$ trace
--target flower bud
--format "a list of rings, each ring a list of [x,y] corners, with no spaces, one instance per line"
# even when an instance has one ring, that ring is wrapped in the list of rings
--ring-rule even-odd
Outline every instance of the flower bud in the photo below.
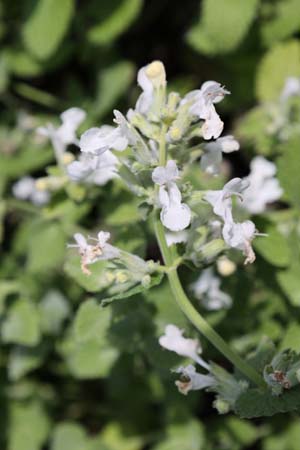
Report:
[[[162,62],[158,61],[153,61],[153,62],[149,64],[146,68],[146,74],[152,83],[154,87],[158,89],[158,88],[163,87],[166,85],[166,75],[164,66]]]

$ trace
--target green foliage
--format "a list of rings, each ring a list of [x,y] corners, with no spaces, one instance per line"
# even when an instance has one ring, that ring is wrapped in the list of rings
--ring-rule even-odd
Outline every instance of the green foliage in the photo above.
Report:
[[[261,30],[263,42],[268,46],[270,46],[276,42],[291,36],[291,35],[300,30],[300,6],[298,0],[281,0],[275,3],[272,9],[271,18],[263,25]]]
[[[285,79],[290,76],[300,77],[300,43],[296,40],[291,40],[276,45],[269,50],[263,57],[258,67],[256,79],[256,92],[257,98],[261,101],[269,101],[277,98],[284,85]]]
[[[258,0],[249,0],[246,2],[241,2],[238,0],[223,0],[221,9],[218,0],[204,0],[202,3],[202,9],[201,18],[198,24],[194,25],[190,30],[187,36],[188,42],[198,51],[202,53],[209,54],[225,53],[233,51],[237,47],[248,31],[253,19],[255,18],[257,6],[259,2]]]
[[[135,19],[139,13],[143,4],[143,0],[119,0],[116,5],[113,4],[117,2],[112,2],[113,9],[108,13],[104,7],[104,16],[99,24],[95,25],[88,30],[88,38],[92,44],[103,45],[108,44],[121,34]]]
[[[40,334],[40,328],[39,313],[35,304],[28,300],[24,299],[18,299],[9,309],[6,318],[2,325],[2,338],[5,343],[15,343],[30,346],[34,346],[39,342]]]
[[[74,10],[74,0],[40,0],[36,1],[32,11],[25,23],[22,32],[24,45],[33,56],[41,60],[47,59],[52,56],[62,41],[67,30]]]
[[[298,169],[300,162],[299,149],[300,141],[298,138],[293,140],[289,141],[288,145],[282,146],[282,154],[278,161],[278,177],[282,186],[284,190],[285,196],[289,202],[299,208],[300,204],[300,183],[298,173]]]

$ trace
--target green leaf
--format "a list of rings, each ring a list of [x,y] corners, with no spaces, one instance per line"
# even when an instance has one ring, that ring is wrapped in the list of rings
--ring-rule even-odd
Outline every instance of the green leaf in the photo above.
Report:
[[[289,348],[297,352],[300,352],[300,327],[298,323],[292,321],[288,326],[283,337],[282,341],[281,341],[279,350],[283,350]]]
[[[299,386],[285,391],[281,396],[274,396],[271,392],[254,389],[250,389],[242,393],[238,398],[235,404],[234,411],[235,409],[236,414],[243,418],[250,418],[270,416],[279,413],[293,412],[300,411],[300,387]]]
[[[5,306],[5,301],[7,296],[11,294],[13,294],[19,292],[20,288],[18,281],[14,280],[4,280],[0,282],[0,317],[3,312],[4,312]]]
[[[281,147],[282,154],[277,161],[278,174],[278,178],[282,187],[284,191],[284,197],[298,208],[300,207],[300,180],[299,176],[300,158],[300,154],[299,150],[300,146],[300,140],[296,138],[289,140],[288,144]]]
[[[111,369],[119,355],[118,350],[109,346],[108,342],[105,339],[100,345],[98,341],[93,341],[89,340],[89,341],[74,345],[73,351],[65,355],[67,364],[72,374],[76,377],[82,379],[88,379],[108,376]]]
[[[152,278],[151,279],[149,283],[145,284],[140,283],[140,284],[133,286],[128,289],[123,291],[116,294],[108,295],[108,296],[104,298],[100,298],[101,304],[102,305],[104,306],[111,303],[112,301],[117,300],[128,298],[130,297],[146,291],[157,285],[161,283],[163,277],[163,273],[155,273],[155,274],[148,275]]]
[[[277,267],[283,267],[288,265],[290,261],[291,255],[287,240],[273,225],[269,225],[264,229],[264,233],[268,233],[266,237],[258,237],[253,243],[255,250],[267,261]]]
[[[300,307],[300,279],[299,275],[300,271],[300,265],[296,260],[292,265],[292,266],[285,270],[279,271],[276,275],[279,284],[282,289],[290,301],[293,306]]]
[[[47,271],[57,269],[62,263],[65,257],[66,249],[65,235],[62,228],[59,223],[52,222],[48,223],[40,223],[33,229],[33,233],[28,242],[28,256],[27,265],[29,270],[34,273],[46,273]]]
[[[173,424],[168,427],[166,431],[167,432],[167,436],[162,442],[157,445],[153,447],[153,450],[200,450],[207,448],[205,446],[204,429],[202,424],[197,420],[191,419],[190,421],[183,423]]]
[[[92,44],[105,45],[116,39],[119,35],[125,31],[136,18],[140,12],[143,5],[143,0],[121,0],[116,7],[103,17],[99,23],[88,30],[88,39]],[[115,7],[114,3],[111,4]]]
[[[80,261],[80,257],[71,255],[71,250],[68,256],[67,254],[67,260],[64,267],[65,272],[77,283],[81,286],[87,291],[92,293],[101,291],[109,286],[111,282],[108,276],[109,272],[108,265],[107,261],[99,261],[89,266],[89,270],[91,271],[91,275],[87,275],[82,272]]]
[[[52,438],[51,446],[51,450],[86,450],[87,448],[88,439],[85,431],[80,425],[73,422],[63,422],[55,427]]]
[[[49,432],[50,426],[49,420],[41,403],[37,401],[33,401],[31,402],[22,403],[12,402],[10,410],[10,419],[8,433],[8,450],[41,450],[41,449],[47,438]]]
[[[134,67],[132,63],[128,61],[120,61],[111,66],[103,69],[100,73],[98,81],[97,97],[94,112],[98,117],[102,117],[113,108],[120,97],[125,93],[126,93],[134,77]]]
[[[14,75],[27,78],[28,77],[34,77],[39,75],[46,69],[42,64],[29,54],[22,50],[17,49],[9,48],[5,53],[7,65],[9,69]]]
[[[8,314],[2,326],[2,338],[4,342],[21,344],[29,346],[33,346],[37,344],[40,338],[40,317],[36,306],[28,300],[20,299],[15,302],[8,311]]]
[[[187,35],[187,41],[193,48],[201,53],[209,54],[226,53],[234,50],[240,43],[248,31],[250,26],[256,15],[257,7],[259,0],[247,0],[247,2],[242,2],[239,0],[223,0],[221,4],[218,0],[205,0],[201,3],[202,11],[200,21],[190,29]]]
[[[109,422],[104,428],[101,433],[101,439],[107,450],[139,450],[143,447],[143,443],[142,439],[138,436],[133,435],[129,432],[121,427],[119,423],[115,422]]]
[[[84,342],[90,340],[101,341],[105,335],[110,325],[111,319],[111,310],[108,308],[103,308],[97,304],[94,299],[90,299],[81,305],[76,315],[74,322],[74,326],[75,336],[78,342]]]
[[[32,12],[25,24],[22,31],[22,35],[25,46],[34,57],[43,60],[48,59],[55,52],[62,41],[68,29],[74,10],[74,0],[37,0]]]
[[[276,100],[279,96],[287,77],[291,76],[300,77],[300,43],[296,40],[291,40],[274,46],[263,56],[257,71],[256,82],[256,94],[259,100],[263,102],[264,101]]]
[[[270,46],[274,44],[274,42],[282,40],[290,36],[294,33],[300,31],[300,2],[297,0],[281,0],[273,5],[273,17],[266,22],[262,25],[261,32],[263,41],[266,45]]]
[[[41,317],[41,327],[44,332],[48,334],[58,334],[62,327],[64,321],[69,315],[71,313],[69,304],[64,296],[60,292],[55,290],[50,290],[44,297],[39,305],[39,309]]]
[[[13,155],[14,156],[7,156],[1,155],[0,177],[8,176],[12,178],[19,177],[37,169],[42,168],[47,164],[53,159],[53,151],[49,149],[45,149],[41,150],[33,146],[23,148],[21,152]]]
[[[8,364],[8,375],[10,379],[14,381],[18,380],[25,375],[31,371],[37,368],[42,364],[45,353],[42,348],[34,348],[16,347],[11,350],[9,357]]]

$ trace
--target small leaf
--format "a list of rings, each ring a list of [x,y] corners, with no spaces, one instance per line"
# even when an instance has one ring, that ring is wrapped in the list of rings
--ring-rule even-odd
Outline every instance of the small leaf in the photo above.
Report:
[[[139,14],[143,4],[143,0],[121,0],[118,5],[108,16],[104,17],[100,23],[92,27],[88,32],[88,37],[89,41],[93,44],[104,45],[109,43],[118,37],[122,33],[126,30]]]
[[[263,57],[257,70],[256,85],[256,95],[261,102],[266,101],[275,100],[279,97],[280,93],[283,88],[286,78],[291,76],[300,77],[300,43],[296,40],[292,40],[273,46]]]
[[[105,309],[98,305],[94,299],[90,299],[81,305],[76,315],[74,322],[74,326],[75,336],[78,342],[84,342],[90,340],[97,340],[101,341],[105,335],[108,328],[110,324],[111,318],[111,311],[109,308],[105,308]]]
[[[35,401],[23,403],[19,403],[15,402],[11,403],[10,414],[10,418],[8,432],[8,450],[40,450],[43,446],[47,438],[49,432],[50,426],[49,420],[42,405],[39,401],[35,400]]]
[[[85,430],[78,424],[71,422],[63,422],[55,427],[52,438],[51,446],[51,450],[83,450],[87,448],[87,441],[88,441]]]
[[[263,230],[268,235],[265,237],[258,237],[253,243],[255,250],[267,261],[277,267],[283,267],[288,265],[290,261],[291,256],[289,247],[286,239],[274,226],[270,225]]]
[[[65,319],[69,316],[70,312],[70,308],[69,304],[64,296],[60,292],[55,290],[51,290],[44,296],[39,306],[41,317],[41,327],[45,333],[54,334],[58,334],[62,326]]]
[[[290,301],[293,306],[300,307],[300,276],[299,278],[300,270],[300,265],[296,260],[288,269],[280,271],[276,274],[277,279],[280,286]]]
[[[187,34],[187,41],[193,48],[201,53],[209,54],[226,53],[235,49],[245,36],[248,31],[250,26],[256,15],[258,0],[247,0],[247,2],[242,2],[239,0],[223,0],[221,6],[218,0],[205,0],[201,3],[202,7],[202,13],[199,23],[193,26]]]
[[[153,450],[178,450],[176,449],[184,450],[201,450],[206,448],[205,443],[204,432],[203,425],[197,420],[192,419],[187,422],[180,423],[171,425],[167,428],[166,432],[167,436],[162,442],[157,445],[153,447]]]
[[[300,146],[300,140],[296,138],[288,140],[288,143],[282,146],[281,149],[282,155],[277,159],[278,174],[278,178],[282,187],[284,191],[284,197],[289,201],[295,205],[296,207],[300,207],[300,180],[299,176],[300,158],[300,154],[299,150]]]
[[[36,306],[28,300],[20,299],[15,302],[8,311],[8,314],[2,326],[2,338],[4,342],[21,344],[29,346],[33,346],[37,344],[40,338],[40,317]]]
[[[290,36],[294,33],[300,31],[300,4],[299,0],[281,0],[278,2],[274,3],[273,7],[274,9],[272,18],[262,25],[261,32],[264,43],[269,46],[273,45],[275,41],[280,41]]]
[[[101,304],[101,305],[105,306],[115,300],[125,299],[138,294],[144,292],[161,283],[163,277],[163,273],[156,273],[151,275],[151,281],[145,285],[141,283],[137,285],[133,286],[128,289],[116,294],[110,295],[104,298],[100,298]]]
[[[102,70],[99,76],[98,83],[97,97],[94,112],[98,117],[102,117],[113,108],[119,98],[125,93],[126,93],[133,79],[134,73],[134,65],[128,61],[121,61]]]
[[[37,58],[43,60],[48,59],[56,50],[63,39],[68,29],[74,10],[74,0],[37,0],[32,12],[28,19],[24,25],[22,33],[24,44],[31,54]]]
[[[279,350],[283,350],[289,348],[297,352],[300,352],[300,327],[298,323],[296,322],[291,322],[288,326],[283,337],[282,341],[281,341]]]
[[[25,375],[31,371],[37,368],[42,364],[45,353],[44,348],[36,348],[14,347],[10,353],[8,363],[8,374],[10,379],[14,381],[18,380]]]

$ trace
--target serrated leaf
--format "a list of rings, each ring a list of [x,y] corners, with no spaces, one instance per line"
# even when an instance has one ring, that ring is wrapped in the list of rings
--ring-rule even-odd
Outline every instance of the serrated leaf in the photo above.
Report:
[[[295,412],[300,410],[300,387],[296,387],[285,391],[281,396],[274,396],[268,391],[264,391],[256,389],[250,389],[240,395],[235,404],[234,411],[241,417],[250,419],[250,418],[271,416],[278,413]]]
[[[67,32],[74,10],[74,0],[37,0],[32,12],[25,24],[22,31],[22,35],[25,47],[29,50],[29,52],[37,58],[43,60],[48,59],[56,50]]]
[[[263,102],[265,101],[276,100],[279,96],[287,77],[291,76],[300,77],[300,43],[296,40],[291,40],[272,47],[263,57],[257,70],[256,83],[256,94],[259,100]]]
[[[264,43],[269,46],[275,43],[274,42],[282,40],[290,36],[294,33],[300,30],[300,4],[299,0],[282,0],[275,3],[273,7],[274,9],[273,13],[273,17],[263,24],[261,30],[262,38]]]
[[[21,344],[29,346],[33,346],[37,344],[40,338],[40,317],[36,305],[28,300],[20,299],[13,304],[9,310],[6,318],[2,326],[2,338],[4,342]]]
[[[258,0],[249,0],[245,3],[238,0],[224,0],[221,5],[217,0],[204,0],[202,3],[202,12],[200,22],[192,27],[187,35],[187,40],[194,49],[202,53],[209,54],[225,53],[234,50],[239,44],[245,36],[250,26],[256,15]]]
[[[296,206],[300,208],[300,180],[299,176],[300,158],[300,154],[299,150],[300,146],[300,140],[296,138],[289,140],[288,144],[281,147],[281,155],[277,161],[278,174],[278,178],[282,187],[284,191],[284,197]]]
[[[253,243],[255,250],[267,261],[273,265],[277,267],[283,267],[288,265],[290,261],[291,254],[287,240],[274,226],[271,225],[266,227],[263,231],[268,235],[265,237],[257,238]]]
[[[150,275],[151,277],[151,281],[145,285],[141,283],[137,285],[133,286],[128,289],[123,291],[116,294],[110,295],[104,298],[100,298],[101,304],[102,305],[104,306],[111,303],[113,301],[128,298],[130,297],[146,291],[157,285],[161,283],[163,277],[163,273],[157,273]]]
[[[89,41],[93,44],[104,45],[109,43],[115,39],[123,32],[124,32],[135,19],[139,13],[141,9],[143,4],[143,0],[121,0],[115,8],[101,20],[101,22],[88,30],[88,37]],[[113,7],[115,6],[112,2]]]

